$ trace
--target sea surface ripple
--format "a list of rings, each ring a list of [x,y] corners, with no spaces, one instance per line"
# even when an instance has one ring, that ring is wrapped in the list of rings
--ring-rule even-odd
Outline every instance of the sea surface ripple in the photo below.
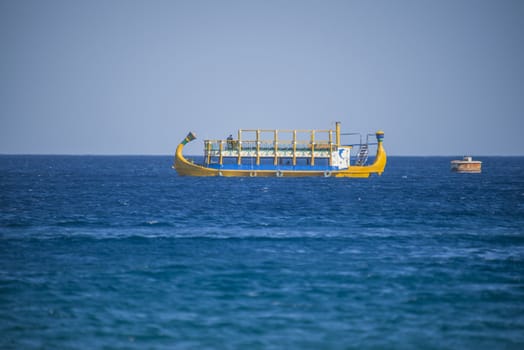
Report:
[[[219,349],[524,349],[524,157],[483,157],[483,174],[456,174],[449,172],[450,157],[390,157],[384,175],[367,179],[215,178],[179,177],[170,167],[173,158],[158,156],[0,156],[0,349],[90,349],[94,348]]]

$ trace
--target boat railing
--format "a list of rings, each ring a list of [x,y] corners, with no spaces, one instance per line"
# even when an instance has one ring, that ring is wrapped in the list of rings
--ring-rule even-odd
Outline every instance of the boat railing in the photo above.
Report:
[[[273,158],[276,165],[279,161],[279,158],[291,158],[294,165],[298,158],[309,158],[309,162],[313,165],[316,158],[323,158],[328,159],[331,165],[331,154],[340,146],[339,123],[336,130],[283,130],[277,129],[273,130],[259,129],[240,129],[236,140],[231,137],[226,140],[204,140],[204,153],[207,163],[211,163],[216,160],[220,165],[225,158],[237,158],[238,165],[242,163],[242,158],[251,157],[255,157],[258,164],[262,158]]]
[[[297,159],[304,158],[309,159],[310,164],[314,164],[314,159],[328,159],[331,164],[331,152],[336,150],[336,145],[327,141],[312,142],[308,140],[299,140],[294,142],[291,140],[279,140],[277,143],[272,140],[264,140],[260,141],[250,140],[235,141],[227,140],[205,140],[204,159],[205,164],[222,164],[226,159],[231,158],[235,159],[240,164],[243,159],[250,158],[259,165],[262,159],[273,158],[273,161],[276,165],[283,158],[288,158],[293,165],[297,164]]]
[[[360,133],[341,133],[341,135],[344,139],[345,142],[343,144],[352,148],[352,152],[351,156],[352,160],[352,164],[359,165],[364,165],[367,163],[369,154],[371,154],[372,146],[378,145],[378,142],[376,142],[376,134],[370,133],[363,135]]]
[[[241,145],[241,149],[245,151],[256,151],[257,147],[257,142],[255,141],[244,140],[238,143]]]
[[[205,152],[214,152],[222,150],[238,150],[239,149],[247,151],[252,151],[257,149],[257,142],[259,145],[259,150],[274,150],[275,148],[284,150],[292,150],[294,143],[295,145],[295,149],[300,150],[307,150],[313,147],[317,150],[333,148],[335,145],[331,142],[322,140],[315,142],[300,140],[295,141],[295,143],[292,140],[280,140],[276,143],[271,140],[255,141],[257,140],[244,140],[240,141],[236,140],[205,140],[204,143]]]
[[[371,140],[376,140],[376,134],[374,133],[368,133],[366,136],[366,144],[369,145],[375,145],[378,143],[376,142],[370,142],[370,138],[371,136]]]

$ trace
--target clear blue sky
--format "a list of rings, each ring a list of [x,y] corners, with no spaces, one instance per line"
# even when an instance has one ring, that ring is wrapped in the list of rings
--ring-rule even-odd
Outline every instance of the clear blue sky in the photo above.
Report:
[[[192,129],[200,139],[188,149],[190,154],[200,154],[203,138],[223,138],[241,128],[331,128],[340,120],[344,131],[371,132],[381,129],[386,132],[385,144],[390,155],[524,155],[521,135],[524,131],[524,1],[495,0],[331,1],[189,1],[110,1],[0,0],[0,153],[59,154],[172,154],[179,141]]]

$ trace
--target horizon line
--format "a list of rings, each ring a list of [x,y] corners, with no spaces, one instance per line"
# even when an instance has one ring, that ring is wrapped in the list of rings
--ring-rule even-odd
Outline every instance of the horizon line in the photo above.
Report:
[[[0,156],[4,157],[5,156],[66,156],[89,157],[89,156],[96,157],[98,156],[103,157],[116,157],[120,156],[125,157],[138,157],[142,156],[147,157],[173,157],[175,153],[171,154],[150,154],[114,153],[109,153],[105,154],[101,153],[0,153]],[[479,157],[524,157],[524,154],[506,154],[480,155],[475,155],[467,154],[459,155],[455,154],[451,155],[427,154],[388,154],[388,157],[462,157],[466,156]],[[184,155],[187,157],[205,157],[202,155]]]

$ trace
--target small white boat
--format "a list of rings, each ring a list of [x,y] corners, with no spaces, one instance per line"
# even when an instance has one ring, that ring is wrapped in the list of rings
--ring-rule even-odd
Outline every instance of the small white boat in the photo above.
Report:
[[[471,156],[464,156],[462,160],[452,160],[451,163],[451,169],[453,172],[462,173],[481,173],[481,169],[482,163],[481,161],[474,161]]]

